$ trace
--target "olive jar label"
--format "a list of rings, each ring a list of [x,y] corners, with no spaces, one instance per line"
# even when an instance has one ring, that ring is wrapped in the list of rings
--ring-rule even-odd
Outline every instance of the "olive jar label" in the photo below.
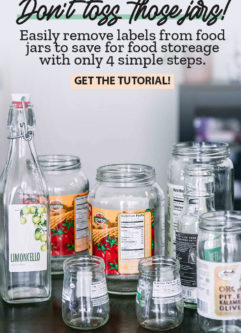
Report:
[[[145,257],[148,257],[154,254],[154,210],[150,209],[135,211],[130,211],[108,210],[91,207],[90,211],[89,220],[90,235],[91,239],[90,246],[90,253],[103,258],[105,262],[105,269],[107,274],[137,274],[139,260]]]
[[[47,211],[45,205],[37,204],[21,205],[15,204],[17,205],[9,205],[8,209],[9,219],[9,231],[8,235],[9,241],[9,272],[26,272],[47,270]]]
[[[198,258],[197,276],[198,278],[198,312],[201,316],[212,319],[225,320],[233,320],[241,318],[241,262],[229,263],[218,263],[205,261]]]

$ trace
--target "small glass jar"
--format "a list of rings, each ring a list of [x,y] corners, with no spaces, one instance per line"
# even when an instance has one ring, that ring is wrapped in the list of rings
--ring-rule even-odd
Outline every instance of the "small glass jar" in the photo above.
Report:
[[[225,333],[234,332],[241,332],[241,212],[220,211],[205,213],[200,217],[198,243],[197,276],[198,298],[198,306],[199,322],[201,329],[205,332]]]
[[[64,261],[64,276],[62,298],[62,316],[65,323],[70,327],[81,330],[89,330],[101,327],[109,320],[109,301],[105,273],[105,265],[103,259],[97,257],[83,256],[78,258],[70,258]]]
[[[184,305],[182,297],[182,291],[179,272],[180,270],[180,265],[178,260],[168,257],[157,256],[143,259],[139,262],[139,277],[136,300],[136,311],[137,319],[140,325],[148,329],[158,331],[170,330],[178,326],[182,323],[184,311]]]
[[[101,257],[105,260],[108,288],[108,292],[116,294],[136,294],[138,275],[138,264],[140,259],[151,256],[155,253],[159,254],[164,251],[164,197],[163,192],[155,179],[155,170],[150,166],[130,164],[119,164],[117,165],[109,165],[98,168],[95,187],[89,196],[89,205],[90,213],[89,224],[91,241],[90,246],[90,253]]]
[[[179,216],[182,211],[184,203],[184,170],[187,165],[198,163],[203,163],[212,165],[214,170],[215,184],[215,210],[233,210],[233,164],[230,158],[230,149],[228,144],[224,143],[192,142],[186,142],[184,143],[179,143],[173,146],[172,157],[169,163],[168,170],[168,207],[166,231],[166,242],[167,254],[170,256],[174,255],[176,243],[175,236]]]
[[[38,157],[40,165],[44,173],[46,179],[49,192],[50,217],[51,239],[51,250],[52,254],[51,261],[51,268],[52,274],[63,274],[63,260],[76,254],[88,254],[88,204],[87,200],[89,188],[89,184],[88,180],[81,169],[81,165],[79,157],[66,155],[43,155]]]

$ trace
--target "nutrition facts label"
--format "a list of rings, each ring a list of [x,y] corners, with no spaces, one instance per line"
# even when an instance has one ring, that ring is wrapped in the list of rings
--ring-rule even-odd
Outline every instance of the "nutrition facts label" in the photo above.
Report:
[[[79,239],[84,238],[88,236],[88,204],[87,199],[88,195],[83,195],[85,196],[79,196],[75,198],[75,225],[76,231],[75,229],[76,235],[76,239]]]
[[[168,208],[167,220],[168,230],[167,241],[168,251],[169,255],[174,255],[176,250],[176,239],[175,234],[177,229],[178,219],[183,208],[184,204],[184,187],[180,185],[168,184]]]
[[[120,214],[120,238],[121,242],[120,245],[120,255],[121,259],[139,259],[144,257],[145,241],[145,213],[140,213],[138,214]]]

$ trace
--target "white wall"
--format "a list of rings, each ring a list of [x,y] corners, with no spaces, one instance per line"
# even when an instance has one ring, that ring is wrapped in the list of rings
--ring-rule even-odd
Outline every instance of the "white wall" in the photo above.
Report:
[[[57,31],[97,31],[102,30],[96,27],[96,23],[73,21],[60,21],[42,22],[32,21],[20,27],[15,24],[16,13],[18,12],[17,5],[9,1],[4,3],[6,13],[0,13],[0,43],[1,47],[0,60],[0,147],[1,154],[0,165],[2,167],[7,154],[6,123],[9,102],[11,92],[30,92],[35,108],[37,122],[36,141],[38,154],[60,153],[75,154],[81,157],[84,170],[93,184],[96,168],[102,164],[124,162],[139,162],[153,165],[157,169],[158,180],[163,188],[165,188],[167,167],[171,146],[177,139],[178,115],[178,84],[181,80],[182,68],[153,68],[146,71],[150,73],[175,72],[176,88],[172,91],[164,91],[112,90],[92,91],[70,90],[70,74],[75,73],[97,73],[96,68],[66,67],[41,67],[36,59],[24,57],[24,45],[18,41],[19,33],[19,28],[34,31],[51,28]],[[239,20],[235,21],[240,4],[235,2],[230,13],[231,18],[224,22],[219,22],[219,28],[225,23],[231,34],[238,29]],[[226,77],[226,73],[221,56],[214,60],[214,74],[217,79]],[[135,30],[141,30],[147,27],[157,31],[153,23],[142,22],[135,25]],[[132,68],[113,69],[112,72],[133,73],[138,71]],[[130,28],[124,20],[118,27],[124,30]],[[178,29],[172,21],[168,27],[174,31]],[[108,71],[104,69],[97,72],[102,73]],[[109,30],[103,27],[103,31]],[[193,23],[190,27],[194,28]]]

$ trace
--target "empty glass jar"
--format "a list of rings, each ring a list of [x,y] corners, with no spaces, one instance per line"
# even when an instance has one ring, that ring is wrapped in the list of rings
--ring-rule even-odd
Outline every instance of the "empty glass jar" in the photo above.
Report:
[[[166,242],[167,252],[169,256],[174,255],[176,242],[175,239],[175,233],[177,228],[178,218],[183,208],[184,200],[184,170],[185,166],[195,163],[204,163],[212,165],[214,170],[215,184],[215,210],[233,210],[233,165],[230,159],[230,152],[229,145],[225,143],[190,142],[185,143],[179,143],[173,146],[172,157],[169,163],[168,172],[168,208],[166,232]]]
[[[89,197],[89,207],[90,213],[89,224],[91,237],[90,252],[94,255],[104,258],[107,277],[108,291],[117,294],[136,294],[138,275],[138,264],[140,259],[153,255],[155,250],[156,253],[162,253],[164,249],[164,196],[160,186],[156,183],[155,176],[155,170],[150,166],[130,164],[119,164],[117,165],[109,165],[101,167],[97,170],[96,185]]]
[[[59,274],[63,273],[63,260],[76,254],[88,254],[88,206],[87,199],[89,188],[88,180],[81,169],[81,165],[79,157],[66,155],[43,155],[38,157],[40,165],[44,173],[46,179],[49,192],[50,217],[51,239],[51,268],[52,274]]]
[[[139,264],[139,277],[136,300],[136,313],[139,324],[147,329],[159,331],[170,330],[180,325],[183,319],[184,307],[182,296],[182,291],[179,272],[180,268],[179,262],[175,259],[167,257],[157,256],[142,259]]]
[[[64,261],[64,275],[62,299],[62,316],[65,323],[70,327],[81,330],[88,330],[97,328],[103,326],[108,321],[109,315],[109,299],[107,291],[107,287],[105,273],[105,267],[103,259],[97,257],[83,256],[78,258],[70,258]]]
[[[199,325],[204,332],[227,333],[231,333],[241,332],[241,212],[228,212],[220,211],[206,213],[201,216],[199,225],[198,248],[197,273],[198,302]]]

